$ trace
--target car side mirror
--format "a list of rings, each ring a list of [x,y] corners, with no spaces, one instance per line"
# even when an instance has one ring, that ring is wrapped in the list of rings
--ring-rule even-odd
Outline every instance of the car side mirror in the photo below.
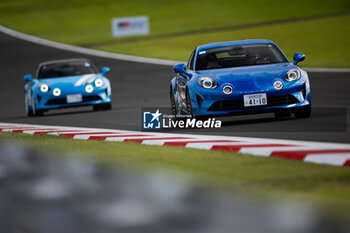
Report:
[[[27,82],[32,82],[33,79],[31,74],[28,74],[24,76],[24,80]]]
[[[108,67],[102,67],[101,70],[102,77],[103,76],[108,73],[110,72],[110,68]]]
[[[183,63],[175,65],[173,67],[174,72],[179,73],[186,73],[186,68],[185,64],[181,64]]]
[[[300,62],[304,60],[305,59],[305,55],[301,53],[295,53],[293,56],[294,61],[293,62],[294,66],[295,65]]]

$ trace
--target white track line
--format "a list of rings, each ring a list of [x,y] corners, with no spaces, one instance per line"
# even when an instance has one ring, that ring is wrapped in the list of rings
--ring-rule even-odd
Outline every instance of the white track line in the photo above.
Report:
[[[308,72],[312,72],[329,73],[348,73],[350,72],[350,68],[313,68],[310,67],[306,68],[302,68]]]
[[[183,63],[182,61],[178,61],[161,59],[150,58],[121,54],[109,52],[95,50],[66,44],[52,41],[23,33],[14,30],[0,25],[0,30],[1,32],[16,38],[20,39],[45,46],[63,50],[82,54],[95,56],[126,61],[135,62],[145,63],[150,64],[163,65],[172,66],[179,63]]]

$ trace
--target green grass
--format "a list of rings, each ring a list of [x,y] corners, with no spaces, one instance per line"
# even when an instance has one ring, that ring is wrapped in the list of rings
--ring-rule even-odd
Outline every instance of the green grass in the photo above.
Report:
[[[133,143],[110,142],[78,140],[45,135],[35,136],[16,133],[10,133],[0,132],[0,139],[6,139],[22,142],[34,148],[57,153],[78,152],[84,156],[91,157],[110,164],[121,164],[135,165],[152,169],[159,168],[176,170],[194,175],[200,182],[216,187],[222,187],[235,190],[245,194],[253,194],[268,197],[300,197],[317,202],[325,203],[335,209],[350,210],[350,168],[345,168],[311,164],[286,159],[254,157],[249,155],[215,151],[211,151],[173,147],[150,146]]]
[[[207,0],[178,1],[168,0],[136,0],[132,1],[124,0],[115,1],[109,0],[90,0],[84,1],[52,0],[48,1],[32,0],[8,0],[0,3],[0,23],[18,30],[53,40],[77,45],[91,43],[119,41],[111,36],[110,21],[113,17],[118,17],[138,15],[149,15],[151,24],[151,35],[157,35],[203,29],[262,22],[350,11],[350,3],[346,0],[312,0],[308,1],[298,0],[290,1],[286,0],[280,1],[269,0],[263,1],[258,0],[244,1],[218,0],[214,2]],[[308,58],[304,65],[312,66],[350,67],[350,50],[348,43],[350,35],[349,28],[349,17],[337,17],[330,19],[307,21],[303,23],[291,23],[246,30],[220,32],[168,39],[113,45],[97,48],[105,50],[151,57],[185,60],[196,45],[216,41],[222,41],[246,38],[266,38],[277,42],[289,56],[296,50],[306,53]]]
[[[350,67],[350,47],[348,43],[350,40],[350,15],[327,19],[322,19],[303,22],[290,23],[279,25],[268,26],[257,28],[221,32],[179,37],[166,39],[160,39],[141,42],[126,43],[107,46],[98,47],[98,49],[130,54],[148,56],[186,61],[196,45],[221,41],[239,40],[253,38],[270,39],[277,43],[291,61],[293,58],[293,53],[298,52],[306,53],[306,59],[299,65],[307,67],[315,66],[320,67]]]

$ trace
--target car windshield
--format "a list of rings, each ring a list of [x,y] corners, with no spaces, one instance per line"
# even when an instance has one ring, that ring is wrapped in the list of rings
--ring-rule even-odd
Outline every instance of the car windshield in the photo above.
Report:
[[[271,44],[252,44],[248,45],[230,46],[225,47],[215,48],[204,50],[198,52],[195,70],[203,70],[214,69],[227,68],[245,66],[257,65],[288,62],[284,55],[282,53],[275,45]]]
[[[94,67],[90,62],[86,61],[72,61],[68,62],[62,62],[53,64],[49,64],[41,66],[38,73],[38,79],[56,78],[58,77],[71,76],[87,74],[96,73],[96,71]]]

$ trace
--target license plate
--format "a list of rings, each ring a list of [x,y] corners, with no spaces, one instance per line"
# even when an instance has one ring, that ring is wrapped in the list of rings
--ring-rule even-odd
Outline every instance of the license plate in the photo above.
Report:
[[[247,107],[256,106],[267,105],[267,98],[266,93],[262,93],[260,94],[244,95],[244,106]]]
[[[82,102],[82,95],[80,94],[74,94],[72,95],[67,95],[66,100],[67,98],[67,103],[73,103]]]

